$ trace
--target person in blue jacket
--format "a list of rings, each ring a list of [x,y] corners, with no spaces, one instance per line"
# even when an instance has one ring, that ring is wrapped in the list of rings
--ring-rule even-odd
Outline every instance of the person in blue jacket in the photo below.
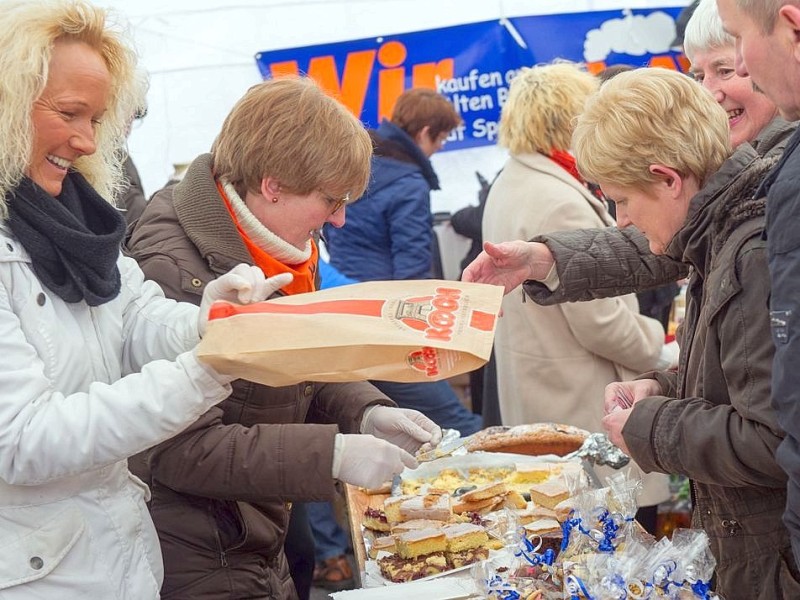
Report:
[[[344,275],[357,281],[426,279],[432,276],[434,234],[430,203],[430,191],[439,189],[439,182],[429,158],[442,148],[450,132],[461,123],[461,118],[447,98],[432,89],[415,88],[405,92],[398,98],[390,120],[384,120],[377,129],[369,132],[374,144],[370,182],[366,192],[358,201],[348,206],[346,223],[340,228],[325,226],[324,237],[330,257],[330,265]],[[481,418],[467,409],[446,381],[426,383],[402,383],[371,381],[401,407],[415,408],[444,428],[457,429],[464,437],[482,428]]]
[[[462,120],[446,98],[433,90],[417,88],[405,92],[398,99],[390,120],[384,120],[376,130],[369,130],[374,146],[370,185],[360,200],[348,207],[347,223],[341,228],[325,227],[325,240],[329,250],[331,265],[343,274],[359,281],[374,280],[422,279],[431,277],[433,234],[429,191],[441,189],[429,157],[442,148],[448,135]]]

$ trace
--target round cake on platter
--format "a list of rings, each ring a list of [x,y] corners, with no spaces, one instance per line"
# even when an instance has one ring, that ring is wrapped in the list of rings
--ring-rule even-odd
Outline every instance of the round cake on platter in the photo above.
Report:
[[[568,425],[548,422],[519,425],[515,426],[494,426],[475,433],[466,443],[467,450],[471,452],[478,451],[499,452],[532,455],[540,455],[551,454],[563,456],[579,449],[589,435],[589,431]]]

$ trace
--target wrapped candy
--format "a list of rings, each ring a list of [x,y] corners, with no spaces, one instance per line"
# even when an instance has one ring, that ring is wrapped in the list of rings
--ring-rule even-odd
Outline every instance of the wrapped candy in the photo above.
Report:
[[[708,536],[704,531],[693,529],[676,529],[673,533],[672,542],[677,555],[682,559],[678,561],[674,579],[676,584],[671,592],[673,598],[682,600],[686,599],[719,600],[719,596],[710,590],[710,581],[713,575],[716,562],[710,550]]]

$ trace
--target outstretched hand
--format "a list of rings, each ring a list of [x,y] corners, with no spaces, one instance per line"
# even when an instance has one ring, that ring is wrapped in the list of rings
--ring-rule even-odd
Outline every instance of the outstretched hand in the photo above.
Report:
[[[525,281],[529,279],[545,279],[553,263],[552,255],[547,247],[541,243],[518,240],[496,244],[489,242],[484,242],[483,246],[484,250],[478,256],[464,271],[462,277],[462,281],[491,284],[503,286],[506,294],[515,289]]]

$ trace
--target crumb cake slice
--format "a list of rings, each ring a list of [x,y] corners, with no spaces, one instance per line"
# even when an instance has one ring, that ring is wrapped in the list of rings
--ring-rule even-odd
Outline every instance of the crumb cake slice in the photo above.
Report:
[[[450,568],[443,553],[437,553],[423,556],[416,559],[404,559],[395,554],[381,558],[377,560],[380,571],[384,578],[396,583],[402,583],[446,572]]]

